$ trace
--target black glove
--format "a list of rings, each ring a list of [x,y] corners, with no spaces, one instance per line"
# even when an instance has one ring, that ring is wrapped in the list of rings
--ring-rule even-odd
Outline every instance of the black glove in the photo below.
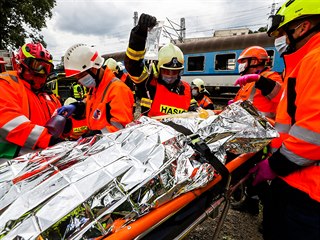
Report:
[[[157,19],[154,17],[150,15],[142,13],[139,18],[138,24],[140,32],[141,31],[147,32],[149,27],[151,30],[157,23]]]
[[[83,135],[80,136],[83,138],[90,137],[96,135],[97,134],[101,134],[103,133],[99,130],[92,130],[88,131],[88,132],[83,134]]]

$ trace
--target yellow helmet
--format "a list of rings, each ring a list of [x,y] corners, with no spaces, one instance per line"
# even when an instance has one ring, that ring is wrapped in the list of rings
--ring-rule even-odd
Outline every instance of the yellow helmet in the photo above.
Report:
[[[164,45],[159,51],[158,58],[158,70],[160,70],[160,68],[171,70],[181,70],[185,67],[183,66],[184,62],[184,56],[180,48],[176,46],[171,43]]]
[[[269,17],[268,23],[268,27],[267,32],[269,36],[277,36],[278,32],[278,29],[291,22],[298,19],[311,15],[316,15],[320,14],[320,1],[316,0],[311,1],[309,0],[289,0],[281,6],[278,10],[276,14]]]

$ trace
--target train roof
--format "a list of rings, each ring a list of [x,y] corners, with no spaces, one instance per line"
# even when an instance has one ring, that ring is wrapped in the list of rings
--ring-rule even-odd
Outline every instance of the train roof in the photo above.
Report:
[[[199,40],[191,42],[176,44],[180,47],[184,54],[193,53],[198,53],[209,52],[229,50],[244,49],[251,46],[258,46],[267,47],[274,46],[274,39],[270,37],[265,33],[256,33],[254,34],[241,35],[226,37],[214,37],[207,39],[203,40]]]
[[[183,43],[178,43],[177,46],[180,47],[184,54],[195,53],[199,53],[219,51],[223,51],[240,49],[244,49],[250,46],[255,46],[255,45],[263,47],[269,47],[274,46],[274,39],[270,37],[264,32],[260,33],[241,35],[225,37],[217,37],[207,38],[203,40],[199,39],[194,41]],[[107,58],[111,57],[118,61],[122,61],[125,56],[125,51],[120,52],[105,54],[101,57]]]

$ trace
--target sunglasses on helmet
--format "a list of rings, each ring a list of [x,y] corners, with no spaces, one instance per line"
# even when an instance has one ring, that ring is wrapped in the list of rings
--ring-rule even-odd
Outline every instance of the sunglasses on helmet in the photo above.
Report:
[[[53,64],[44,60],[39,59],[35,58],[27,58],[24,60],[24,64],[32,71],[39,74],[49,74],[53,69]]]
[[[272,15],[268,18],[267,33],[270,37],[271,35],[271,33],[277,30],[279,26],[284,20],[284,16],[280,15]]]

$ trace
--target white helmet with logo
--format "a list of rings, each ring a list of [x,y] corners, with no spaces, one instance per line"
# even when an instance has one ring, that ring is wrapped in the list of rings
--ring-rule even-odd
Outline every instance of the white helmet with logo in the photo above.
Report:
[[[104,60],[93,47],[90,47],[85,44],[76,44],[72,46],[71,46],[66,52],[64,56],[64,65],[66,76],[66,77],[70,77],[78,74],[87,70],[91,68],[97,68],[97,69],[101,68],[102,64],[103,64]]]
[[[184,56],[180,48],[176,46],[171,43],[164,45],[159,51],[158,56],[158,69],[159,71],[161,67],[162,68],[170,70],[182,70],[184,67]]]
[[[192,87],[196,87],[198,88],[200,93],[206,91],[205,86],[205,84],[203,80],[199,78],[197,78],[193,80],[191,84]]]

